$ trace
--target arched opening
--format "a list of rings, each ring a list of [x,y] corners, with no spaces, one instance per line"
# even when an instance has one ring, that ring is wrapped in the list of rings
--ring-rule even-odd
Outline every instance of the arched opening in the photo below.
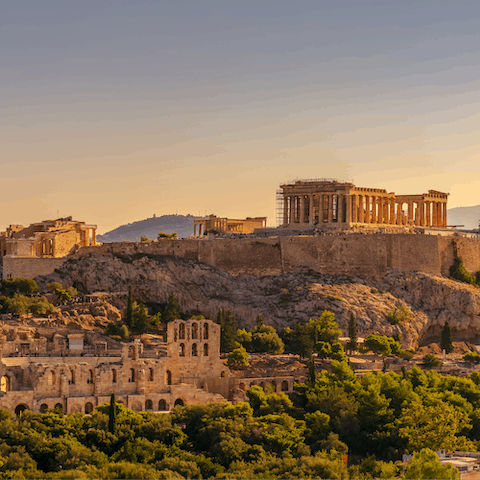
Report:
[[[44,405],[43,403],[40,407],[40,413],[44,413],[48,408],[48,405],[44,403]]]
[[[180,323],[179,328],[179,339],[181,340],[185,339],[185,325],[184,323]]]
[[[206,323],[204,323],[203,328],[203,337],[206,341],[209,337],[209,331],[208,324]]]
[[[204,356],[208,356],[209,354],[208,344],[206,342],[203,347],[204,352]]]
[[[91,414],[93,412],[93,408],[94,408],[92,403],[91,402],[87,402],[85,405],[85,414]]]
[[[175,400],[174,405],[174,406],[181,405],[179,406],[184,406],[184,401],[181,399],[179,398]]]
[[[192,356],[197,356],[197,345],[198,344],[194,343],[192,345]]]
[[[145,410],[148,411],[153,411],[153,401],[149,399],[145,401]]]
[[[149,368],[148,375],[148,381],[153,381],[154,379],[154,372],[153,368]]]
[[[3,392],[7,392],[11,390],[11,381],[9,376],[5,375],[1,377],[0,390],[1,391]]]
[[[49,372],[48,377],[48,385],[52,386],[55,385],[55,373],[53,370]]]
[[[221,372],[221,376],[222,378],[226,377],[226,372],[224,371]]]
[[[93,383],[93,370],[90,369],[88,373],[87,382],[88,383],[90,384]]]
[[[75,373],[73,369],[70,369],[70,375],[69,384],[75,384]]]
[[[192,326],[192,339],[198,339],[198,325],[197,323],[193,323]]]
[[[179,347],[179,356],[184,357],[185,355],[185,344],[183,343],[181,343]]]
[[[287,392],[289,388],[288,387],[288,383],[285,379],[283,382],[282,380],[281,386],[281,390],[285,392],[286,390]]]
[[[135,370],[136,369],[132,368],[130,370],[130,375],[129,382],[135,382]]]
[[[63,405],[61,403],[57,403],[54,408],[54,410],[55,410],[60,413],[63,413]]]
[[[172,375],[170,371],[168,369],[166,373],[167,379],[167,385],[172,385]]]
[[[117,373],[116,369],[112,369],[112,383],[117,383]]]
[[[167,411],[168,409],[168,407],[166,401],[164,399],[160,399],[158,405],[158,410],[161,411]]]
[[[27,405],[23,404],[19,404],[15,409],[15,411],[14,411],[16,416],[19,417],[25,410],[29,409]]]

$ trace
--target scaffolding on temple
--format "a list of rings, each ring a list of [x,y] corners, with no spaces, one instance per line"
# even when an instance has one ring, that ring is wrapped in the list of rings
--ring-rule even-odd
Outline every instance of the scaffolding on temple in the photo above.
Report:
[[[276,193],[276,227],[280,226],[284,224],[284,199],[282,190],[277,190]]]

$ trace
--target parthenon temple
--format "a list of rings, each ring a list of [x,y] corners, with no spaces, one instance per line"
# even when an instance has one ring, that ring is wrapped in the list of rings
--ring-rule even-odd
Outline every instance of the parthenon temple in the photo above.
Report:
[[[349,227],[353,224],[385,226],[399,226],[447,228],[447,206],[448,194],[430,189],[428,193],[413,195],[397,195],[393,192],[389,193],[383,189],[357,187],[352,183],[343,183],[335,180],[321,179],[313,180],[299,180],[292,183],[281,185],[278,194],[280,201],[281,216],[284,227],[301,227],[311,225],[315,225],[329,228],[334,227]]]

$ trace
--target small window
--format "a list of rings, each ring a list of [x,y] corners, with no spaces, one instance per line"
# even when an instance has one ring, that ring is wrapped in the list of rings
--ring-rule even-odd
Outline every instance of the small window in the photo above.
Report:
[[[192,326],[192,339],[198,339],[198,325],[197,323],[193,323]]]
[[[0,391],[5,392],[7,392],[11,390],[11,384],[10,377],[6,375],[1,377]]]
[[[171,385],[172,383],[172,376],[171,371],[167,370],[166,375],[167,373],[167,385]]]
[[[113,369],[112,372],[112,383],[117,383],[117,373],[116,369]]]
[[[181,340],[185,339],[185,325],[184,323],[180,323],[179,328],[179,339]]]
[[[184,357],[185,355],[185,344],[181,343],[179,347],[179,356]]]
[[[195,343],[193,344],[192,345],[192,356],[197,356],[197,344]]]
[[[87,402],[85,405],[85,413],[87,414],[91,414],[93,411],[93,404],[91,402]]]
[[[148,379],[148,381],[153,381],[154,379],[154,372],[153,368],[149,368]]]
[[[55,385],[55,373],[54,371],[50,371],[48,377],[48,385]]]
[[[145,410],[148,411],[152,411],[153,409],[153,401],[149,399],[147,401],[146,399],[145,406]]]
[[[131,368],[130,371],[130,375],[129,382],[135,382],[135,369]]]
[[[203,326],[203,337],[206,341],[209,337],[209,330],[208,325],[206,322]]]
[[[204,356],[208,356],[209,354],[208,344],[206,343],[205,343],[203,348],[204,352]]]

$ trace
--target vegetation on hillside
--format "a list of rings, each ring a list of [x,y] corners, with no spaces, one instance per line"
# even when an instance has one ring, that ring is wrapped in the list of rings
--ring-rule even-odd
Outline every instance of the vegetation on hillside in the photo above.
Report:
[[[45,297],[35,296],[39,289],[38,286],[34,280],[20,277],[16,279],[6,279],[1,282],[0,313],[23,314],[31,313],[39,315],[46,315],[54,312],[54,307]]]

